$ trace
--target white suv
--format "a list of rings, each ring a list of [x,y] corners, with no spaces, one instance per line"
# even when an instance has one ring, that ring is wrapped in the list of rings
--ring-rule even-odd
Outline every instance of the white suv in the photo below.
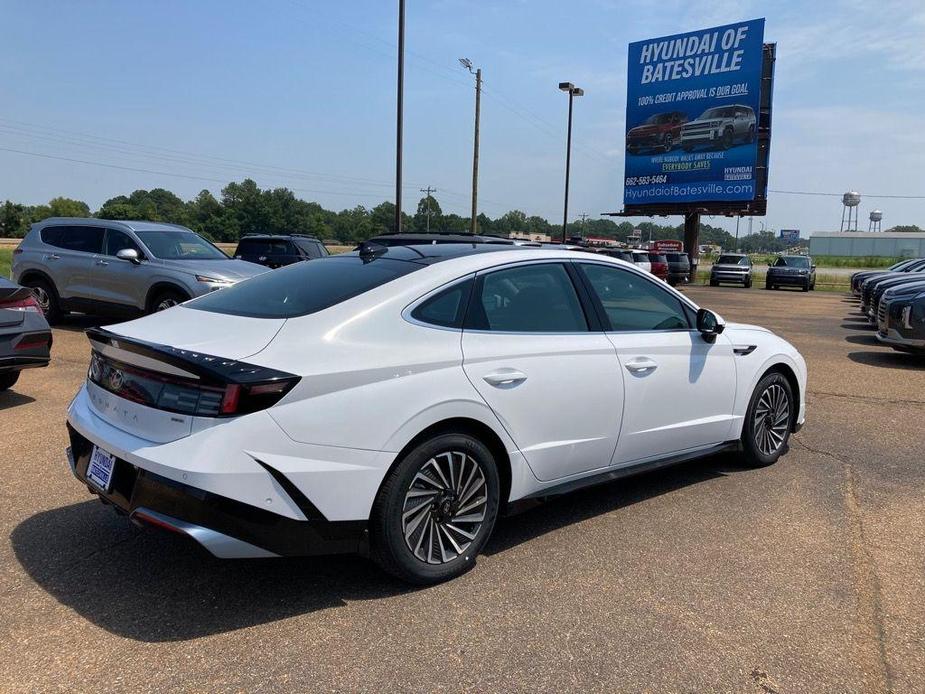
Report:
[[[472,567],[500,512],[511,502],[551,495],[729,449],[739,450],[746,466],[771,465],[787,448],[788,436],[805,421],[806,363],[792,345],[761,327],[729,324],[628,262],[580,252],[468,244],[387,247],[367,243],[358,252],[295,264],[132,322],[88,331],[93,351],[88,378],[69,407],[70,465],[80,482],[138,522],[188,535],[219,557],[262,557],[367,550],[385,569],[411,582],[430,583],[453,577]]]
[[[754,110],[748,106],[734,104],[708,109],[697,119],[682,126],[680,139],[683,150],[690,152],[698,145],[707,145],[724,149],[728,149],[737,143],[754,143],[757,126],[757,120]]]

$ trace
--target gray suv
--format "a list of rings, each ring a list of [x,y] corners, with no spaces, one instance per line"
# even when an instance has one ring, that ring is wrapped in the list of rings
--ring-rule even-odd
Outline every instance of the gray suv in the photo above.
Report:
[[[50,322],[66,311],[128,315],[158,311],[267,271],[265,267],[240,260],[231,259],[215,246],[191,230],[178,225],[140,221],[116,221],[80,218],[49,218],[34,225],[13,254],[12,276],[15,281],[33,290],[35,297]]]

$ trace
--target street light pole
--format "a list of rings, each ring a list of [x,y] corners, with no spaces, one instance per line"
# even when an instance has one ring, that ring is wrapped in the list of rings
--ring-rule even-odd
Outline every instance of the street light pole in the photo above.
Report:
[[[567,136],[566,168],[565,177],[564,214],[562,232],[562,243],[566,243],[567,237],[568,209],[569,182],[570,176],[570,158],[573,108],[573,101],[574,97],[584,95],[583,89],[575,87],[571,82],[559,82],[559,89],[568,93],[569,97]]]
[[[481,77],[482,73],[481,68],[477,68],[473,73],[472,62],[467,58],[459,58],[460,64],[476,77],[475,121],[474,130],[473,168],[472,181],[471,217],[470,224],[470,234],[475,235],[477,232],[477,201],[478,179],[479,151],[480,107]]]
[[[738,245],[739,237],[739,227],[740,217],[736,217],[736,222],[735,251],[738,252],[739,248],[739,243]]]
[[[396,154],[396,174],[395,233],[401,233],[402,197],[402,161],[403,109],[403,85],[404,61],[405,0],[399,0],[398,35],[398,60],[397,93]]]

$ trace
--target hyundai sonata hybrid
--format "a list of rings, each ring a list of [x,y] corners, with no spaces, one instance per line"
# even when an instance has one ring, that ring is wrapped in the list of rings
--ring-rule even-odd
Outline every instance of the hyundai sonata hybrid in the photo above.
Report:
[[[792,345],[760,326],[730,324],[627,261],[565,250],[467,244],[392,246],[365,243],[356,252],[288,266],[134,321],[88,331],[92,352],[87,379],[68,409],[71,472],[91,491],[138,523],[188,535],[220,558],[270,557],[341,552],[367,553],[388,571],[411,583],[431,583],[454,577],[472,567],[500,514],[525,502],[730,449],[737,449],[745,466],[774,464],[804,420],[807,372],[803,358]]]

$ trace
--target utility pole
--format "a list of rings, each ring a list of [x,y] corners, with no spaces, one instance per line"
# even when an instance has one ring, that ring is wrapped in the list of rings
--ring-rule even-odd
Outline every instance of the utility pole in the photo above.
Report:
[[[739,237],[739,228],[740,216],[736,218],[736,224],[735,247],[735,251],[738,252],[739,248],[739,243],[738,245]]]
[[[474,132],[473,169],[470,232],[474,236],[477,232],[477,197],[478,181],[479,147],[480,107],[481,79],[482,71],[478,67],[473,73],[472,62],[467,58],[459,58],[460,64],[476,77],[475,121]]]
[[[582,238],[584,239],[585,235],[586,219],[590,216],[586,213],[581,213],[583,214],[578,215],[581,219],[581,226]]]
[[[402,211],[402,142],[403,120],[403,94],[404,52],[405,6],[405,0],[399,0],[398,35],[398,60],[397,93],[396,154],[396,185],[395,218],[395,233],[401,233]]]
[[[430,206],[431,194],[438,190],[429,186],[424,189],[420,189],[420,192],[425,193],[427,201],[426,216],[426,231],[429,235],[430,231],[430,219],[433,213]]]
[[[560,82],[558,86],[560,90],[568,93],[569,97],[568,122],[567,129],[567,147],[566,160],[565,183],[564,208],[562,234],[562,244],[566,242],[567,234],[568,212],[568,203],[570,168],[571,139],[572,125],[573,102],[574,96],[584,96],[584,90],[577,87],[573,84],[569,82]]]

